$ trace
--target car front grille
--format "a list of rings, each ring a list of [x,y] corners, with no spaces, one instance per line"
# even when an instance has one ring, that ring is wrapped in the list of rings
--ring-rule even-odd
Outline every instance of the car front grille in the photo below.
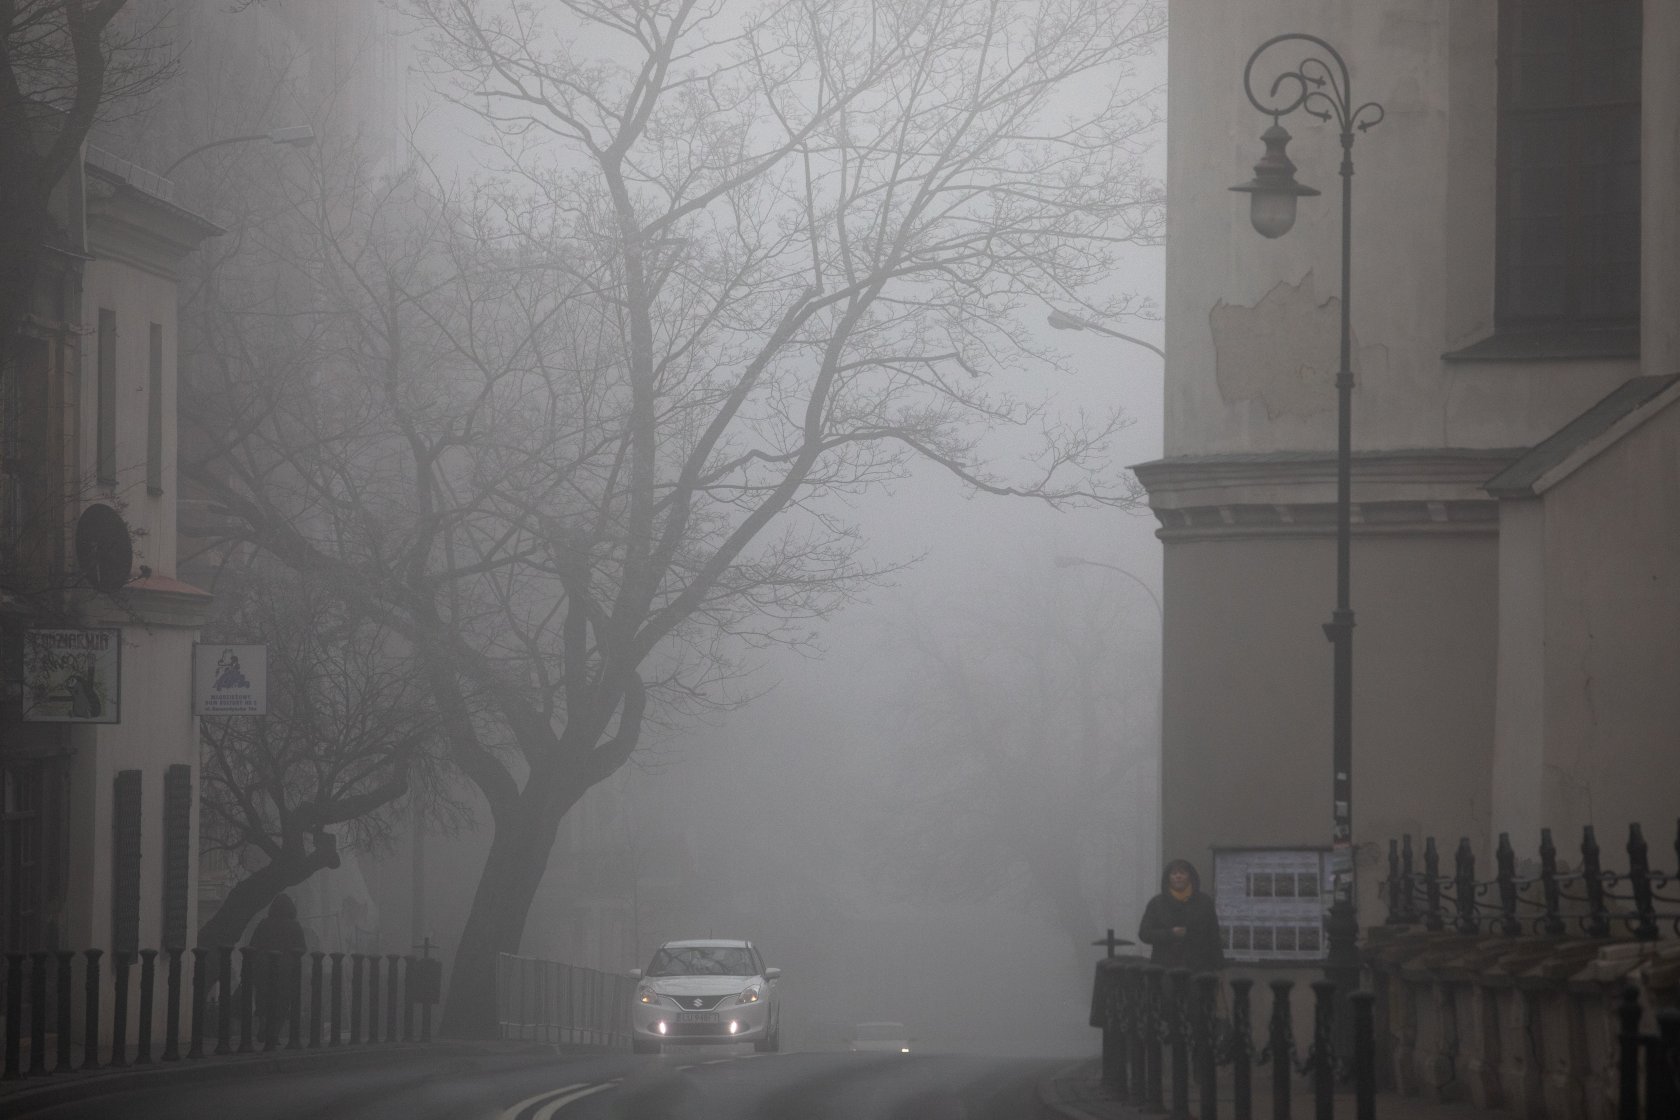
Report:
[[[714,1010],[728,995],[724,995],[669,995],[669,999],[684,1011]]]

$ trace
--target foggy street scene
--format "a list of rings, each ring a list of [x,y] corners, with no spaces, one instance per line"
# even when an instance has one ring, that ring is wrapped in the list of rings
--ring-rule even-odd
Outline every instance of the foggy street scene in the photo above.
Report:
[[[7,1117],[503,1120],[1680,1120],[1680,3],[1655,0],[0,0],[0,1109]]]

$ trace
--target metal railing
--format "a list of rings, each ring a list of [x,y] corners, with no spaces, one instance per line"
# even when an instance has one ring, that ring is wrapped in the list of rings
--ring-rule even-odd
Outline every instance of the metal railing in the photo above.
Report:
[[[1680,1009],[1668,1008],[1655,1011],[1656,1034],[1641,1033],[1643,1010],[1638,989],[1630,986],[1623,990],[1617,1009],[1619,1023],[1618,1120],[1669,1120],[1680,1115]]]
[[[497,961],[496,992],[500,1036],[506,1040],[538,1041],[564,1045],[628,1047],[631,1039],[630,1004],[636,983],[627,976],[547,960],[500,954]]]
[[[1541,829],[1537,875],[1520,876],[1509,833],[1500,833],[1496,854],[1496,876],[1489,880],[1478,880],[1475,857],[1468,838],[1461,839],[1454,854],[1452,874],[1443,874],[1435,838],[1425,840],[1422,871],[1416,869],[1411,835],[1389,841],[1389,875],[1383,886],[1390,925],[1421,925],[1430,930],[1452,929],[1465,934],[1489,932],[1507,936],[1575,934],[1598,938],[1629,935],[1639,940],[1657,940],[1667,930],[1680,935],[1680,872],[1652,870],[1650,848],[1638,823],[1629,825],[1626,871],[1605,869],[1593,826],[1584,827],[1578,867],[1567,871],[1560,865],[1550,829]],[[1680,829],[1678,825],[1673,848],[1680,868]]]
[[[441,961],[394,954],[292,952],[226,947],[112,952],[108,977],[100,949],[5,954],[4,1079],[250,1053],[431,1040],[431,1010],[440,989]],[[82,990],[81,1011],[77,1015],[75,989]]]
[[[1255,1071],[1269,1069],[1272,1116],[1289,1116],[1295,1074],[1310,1076],[1316,1117],[1327,1120],[1333,1116],[1335,1087],[1340,1075],[1351,1075],[1357,1120],[1373,1120],[1375,1113],[1375,1040],[1372,992],[1354,992],[1351,997],[1354,1020],[1352,1070],[1339,1070],[1334,1051],[1334,984],[1327,980],[1313,980],[1314,1014],[1311,1043],[1304,1054],[1296,1046],[1290,999],[1294,981],[1272,979],[1270,1016],[1264,1041],[1257,1047],[1251,1029],[1251,977],[1235,976],[1226,981],[1212,973],[1193,975],[1186,969],[1167,970],[1140,957],[1113,957],[1097,964],[1090,1025],[1103,1028],[1102,1082],[1117,1098],[1146,1112],[1166,1112],[1172,1120],[1187,1120],[1192,1111],[1192,1078],[1196,1096],[1194,1114],[1199,1120],[1219,1120],[1222,1071],[1229,1069],[1234,1120],[1253,1120]],[[1229,1019],[1217,1011],[1221,983],[1229,985]]]

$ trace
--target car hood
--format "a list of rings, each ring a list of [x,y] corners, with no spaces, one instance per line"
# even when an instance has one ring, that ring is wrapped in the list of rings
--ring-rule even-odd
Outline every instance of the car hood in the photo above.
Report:
[[[755,984],[764,984],[763,977],[703,976],[645,977],[643,981],[662,994],[673,995],[721,995],[736,994]]]

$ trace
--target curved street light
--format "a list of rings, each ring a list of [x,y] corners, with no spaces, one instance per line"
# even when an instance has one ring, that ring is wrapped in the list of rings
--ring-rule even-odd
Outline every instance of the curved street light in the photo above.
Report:
[[[1053,563],[1059,568],[1086,566],[1106,569],[1120,574],[1141,588],[1149,597],[1157,613],[1158,621],[1164,621],[1164,613],[1161,601],[1154,590],[1142,579],[1126,569],[1110,563],[1072,556],[1058,555],[1053,558]]]
[[[1060,330],[1089,330],[1127,341],[1151,351],[1159,356],[1164,360],[1166,356],[1161,348],[1145,340],[1118,331],[1093,321],[1080,318],[1057,309],[1052,309],[1047,316],[1047,322],[1053,328]]]
[[[232,144],[264,140],[279,145],[302,147],[310,145],[315,139],[315,132],[309,124],[278,128],[262,133],[223,138],[205,143],[191,149],[175,160],[162,174],[165,179],[187,159],[209,149]]]
[[[1277,238],[1293,227],[1297,200],[1320,193],[1295,181],[1294,168],[1284,151],[1290,137],[1280,120],[1297,109],[1339,126],[1342,158],[1340,365],[1334,382],[1338,391],[1336,607],[1324,631],[1333,646],[1333,691],[1331,903],[1326,923],[1328,947],[1325,974],[1338,988],[1335,1053],[1351,1054],[1351,1018],[1346,998],[1359,985],[1358,927],[1352,816],[1352,644],[1354,617],[1350,604],[1351,470],[1351,251],[1352,151],[1355,135],[1381,123],[1385,113],[1380,103],[1354,101],[1348,67],[1341,55],[1323,39],[1305,33],[1287,33],[1265,40],[1249,57],[1243,72],[1244,89],[1253,107],[1273,120],[1261,137],[1267,149],[1250,181],[1230,189],[1251,195],[1251,222],[1262,237]],[[1287,43],[1307,46],[1307,57],[1272,80],[1264,98],[1257,95],[1252,75],[1257,61],[1272,47]]]

